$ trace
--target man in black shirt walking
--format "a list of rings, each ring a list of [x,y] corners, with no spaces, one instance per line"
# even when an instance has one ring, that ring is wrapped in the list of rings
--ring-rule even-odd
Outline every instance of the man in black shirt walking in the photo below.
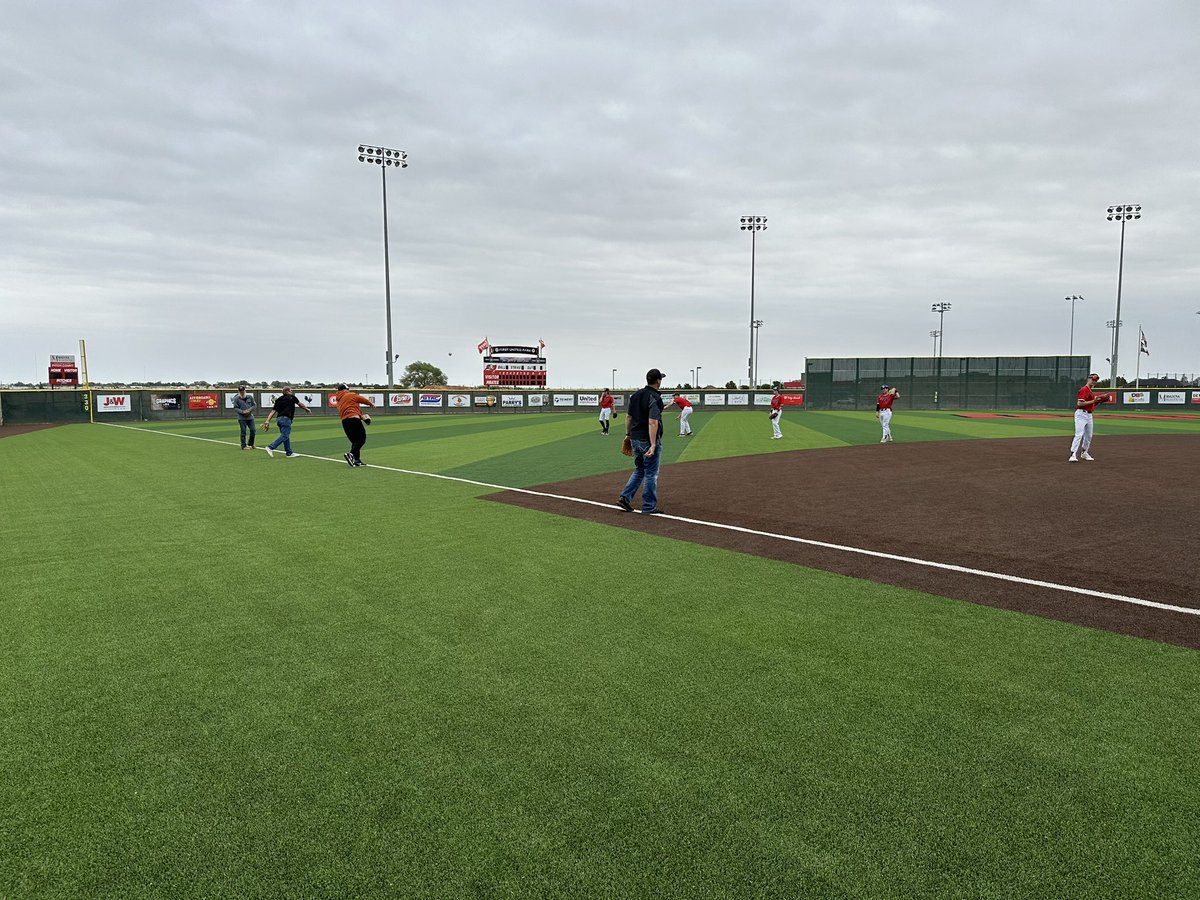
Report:
[[[626,421],[626,434],[632,445],[635,469],[618,499],[618,506],[627,511],[633,511],[632,501],[640,486],[642,490],[642,514],[652,514],[658,509],[657,483],[661,452],[663,400],[659,392],[664,373],[655,368],[648,371],[646,378],[647,386],[635,393],[629,398]]]
[[[281,396],[277,398],[262,427],[264,432],[268,430],[270,422],[273,417],[277,418],[280,435],[265,448],[269,456],[273,456],[273,451],[283,444],[287,458],[292,458],[296,455],[292,451],[290,437],[296,407],[302,408],[306,413],[310,412],[309,407],[295,396],[293,387],[287,386]]]

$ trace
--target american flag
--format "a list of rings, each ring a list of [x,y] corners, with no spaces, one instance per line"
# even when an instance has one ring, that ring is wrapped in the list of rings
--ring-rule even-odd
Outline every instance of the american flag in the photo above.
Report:
[[[1139,327],[1140,341],[1140,352],[1149,355],[1148,344],[1146,337],[1143,331]]]

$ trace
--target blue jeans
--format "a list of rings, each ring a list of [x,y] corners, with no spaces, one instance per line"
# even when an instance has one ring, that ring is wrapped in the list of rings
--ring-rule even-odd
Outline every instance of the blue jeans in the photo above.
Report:
[[[255,441],[255,424],[253,416],[249,417],[239,415],[239,422],[241,447],[244,448],[248,445],[253,448]]]
[[[645,455],[651,446],[649,442],[632,437],[631,441],[634,451],[635,470],[620,495],[631,503],[640,486],[642,490],[642,512],[651,512],[657,508],[657,482],[662,446],[661,440],[656,447],[654,455],[649,457]]]
[[[281,443],[284,446],[285,452],[289,455],[293,454],[290,442],[290,436],[292,428],[292,419],[288,417],[280,416],[276,420],[278,424],[279,432],[279,436],[269,445],[272,450],[276,449]]]

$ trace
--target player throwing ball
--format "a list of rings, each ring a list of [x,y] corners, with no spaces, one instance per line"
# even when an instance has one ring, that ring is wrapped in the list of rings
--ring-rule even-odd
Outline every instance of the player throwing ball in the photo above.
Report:
[[[1099,380],[1098,374],[1093,373],[1088,376],[1086,384],[1078,391],[1077,404],[1074,416],[1075,422],[1075,433],[1068,462],[1076,462],[1080,460],[1095,461],[1089,452],[1093,434],[1093,412],[1096,405],[1107,400],[1106,395],[1094,393],[1093,388]]]
[[[369,398],[350,390],[345,383],[337,384],[337,391],[332,398],[337,407],[344,432],[351,443],[351,450],[343,455],[350,467],[359,467],[365,464],[361,461],[361,451],[367,440],[365,426],[371,422],[370,416],[362,411],[361,406],[374,407],[373,403]]]
[[[877,399],[876,416],[879,420],[882,428],[881,443],[892,442],[892,437],[890,429],[890,422],[892,415],[892,406],[895,400],[899,398],[899,393],[897,389],[884,383],[881,387],[882,392]]]

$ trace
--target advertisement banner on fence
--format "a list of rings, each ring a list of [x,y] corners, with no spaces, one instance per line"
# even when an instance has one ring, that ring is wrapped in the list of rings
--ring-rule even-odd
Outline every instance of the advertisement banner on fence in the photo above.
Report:
[[[1191,391],[1191,404],[1200,404],[1200,391]]]
[[[727,395],[728,404],[736,406],[749,406],[749,395],[742,393],[732,393]]]
[[[224,395],[224,408],[231,410],[235,408],[232,402],[240,395],[236,392],[226,392]],[[246,396],[250,399],[254,399],[253,392],[248,391]]]
[[[780,394],[783,405],[798,406],[802,406],[804,403],[804,394],[800,393],[782,393]]]
[[[1186,403],[1184,391],[1158,391],[1158,404],[1182,404]]]
[[[571,407],[575,405],[575,394],[553,394],[553,406],[558,407]]]
[[[131,395],[127,394],[98,394],[96,397],[96,412],[127,412],[131,411]]]
[[[207,392],[203,393],[192,393],[188,395],[188,410],[204,410],[217,409],[219,405],[219,397],[217,393],[213,392]]]
[[[447,404],[451,408],[466,408],[471,405],[470,396],[462,394],[452,394],[448,396]]]
[[[354,393],[358,393],[362,396],[367,398],[376,408],[384,405],[385,395],[377,393],[363,393],[349,389]],[[336,395],[337,391],[328,395],[326,401],[327,406],[331,408],[336,408],[337,404]]]
[[[1150,404],[1150,391],[1127,391],[1122,394],[1122,402],[1125,404]]]
[[[389,398],[389,405],[393,407],[412,407],[414,402],[414,395],[411,393],[392,393]]]
[[[726,399],[724,394],[704,394],[704,405],[717,406],[726,405]]]
[[[151,404],[151,409],[158,411],[171,410],[178,410],[182,409],[182,396],[176,393],[172,394],[165,394],[153,393],[150,398]]]
[[[486,408],[489,404],[488,401],[491,395],[474,395],[473,402],[475,407],[482,407]]]
[[[528,405],[531,407],[543,407],[545,404],[545,394],[530,394],[528,397]]]
[[[502,396],[501,405],[507,408],[524,408],[524,399],[523,395],[518,395],[507,394]]]
[[[293,391],[294,396],[310,409],[319,409],[322,404],[322,393],[309,391]],[[273,407],[276,400],[284,394],[281,390],[271,392],[261,392],[260,397],[260,407],[262,411],[269,412]]]
[[[581,392],[578,396],[577,406],[597,407],[599,404],[599,394],[582,394]]]
[[[770,406],[774,394],[759,393],[754,394],[754,405]]]
[[[419,399],[419,406],[423,408],[434,407],[443,407],[443,395],[439,393],[421,393]]]

